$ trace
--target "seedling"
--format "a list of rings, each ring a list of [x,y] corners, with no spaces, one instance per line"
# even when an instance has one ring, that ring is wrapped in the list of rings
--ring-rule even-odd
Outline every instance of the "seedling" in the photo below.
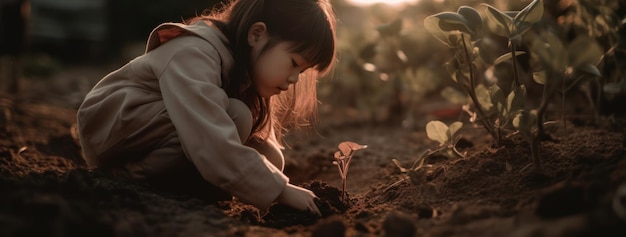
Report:
[[[522,35],[530,29],[532,25],[540,21],[543,15],[544,9],[543,4],[543,0],[534,0],[532,2],[519,12],[515,11],[502,12],[488,4],[482,4],[487,6],[487,10],[486,15],[491,24],[487,24],[492,32],[498,35],[506,37],[509,39],[509,45],[511,52],[504,55],[495,62],[494,65],[506,58],[511,58],[513,61],[513,72],[515,86],[520,88],[521,84],[518,75],[517,62],[516,55],[524,52],[517,52],[517,47],[522,45]]]
[[[537,55],[539,62],[543,64],[545,71],[533,73],[535,82],[544,85],[543,93],[541,102],[537,111],[537,133],[540,138],[546,136],[543,127],[543,116],[549,102],[553,95],[560,87],[563,94],[579,81],[585,79],[602,77],[597,65],[603,57],[603,52],[599,45],[593,40],[587,37],[583,36],[578,37],[568,45],[564,45],[560,39],[553,34],[544,32],[538,36],[541,40],[536,40],[532,46],[532,52]]]
[[[462,6],[455,12],[442,12],[425,18],[424,23],[425,29],[437,39],[449,47],[455,50],[455,56],[446,65],[450,73],[452,79],[459,84],[470,98],[476,110],[477,117],[476,122],[480,122],[491,135],[498,144],[499,138],[498,133],[494,127],[492,119],[487,113],[477,95],[477,84],[476,71],[479,58],[479,51],[476,42],[480,39],[483,26],[482,19],[477,11],[473,8],[466,6]]]
[[[367,145],[361,145],[354,142],[349,141],[345,141],[338,144],[339,151],[336,151],[334,154],[335,161],[332,163],[337,166],[339,171],[340,176],[342,179],[342,198],[344,202],[348,202],[346,193],[347,187],[347,175],[350,162],[352,158],[356,151],[367,148]]]
[[[423,152],[421,156],[416,159],[412,165],[408,168],[404,168],[396,159],[392,159],[393,163],[397,166],[399,170],[407,176],[412,184],[418,189],[420,193],[425,195],[438,193],[438,188],[434,183],[428,182],[428,176],[432,167],[430,164],[424,165],[427,158],[434,154],[439,152],[445,148],[445,146],[442,146],[437,149],[433,150],[429,149]],[[388,186],[385,190],[385,192],[390,189],[398,185],[406,180],[406,177]]]
[[[432,140],[437,141],[440,143],[438,148],[434,150],[428,149],[408,168],[403,167],[396,159],[392,159],[392,161],[399,169],[403,173],[407,174],[414,186],[421,187],[426,181],[428,172],[428,168],[433,167],[430,165],[424,165],[426,159],[432,155],[445,150],[451,151],[455,154],[461,157],[466,156],[457,151],[455,147],[460,137],[458,134],[459,129],[463,126],[462,122],[454,122],[449,126],[440,121],[430,121],[426,127],[427,136]]]
[[[429,139],[439,142],[439,147],[445,150],[451,151],[460,157],[464,157],[464,154],[462,154],[456,149],[456,145],[460,138],[461,137],[456,134],[463,125],[462,122],[454,122],[449,126],[440,121],[430,121],[426,126],[426,132]]]
[[[409,168],[406,168],[401,165],[398,160],[392,158],[392,162],[397,166],[401,173],[406,174],[409,178],[412,184],[418,188],[425,184],[427,180],[428,168],[432,168],[432,165],[423,165],[428,157],[442,150],[441,146],[439,149],[433,150],[428,149],[422,153],[422,155],[417,158]],[[397,185],[406,179],[403,179],[389,186],[387,189]]]
[[[523,138],[527,141],[530,146],[531,154],[534,165],[536,171],[541,171],[540,150],[540,140],[538,139],[537,122],[537,111],[535,110],[530,111],[526,110],[521,110],[518,114],[513,120],[513,124],[519,131]]]

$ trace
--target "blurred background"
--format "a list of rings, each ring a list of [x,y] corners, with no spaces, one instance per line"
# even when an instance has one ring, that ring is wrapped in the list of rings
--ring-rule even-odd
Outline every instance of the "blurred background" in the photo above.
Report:
[[[474,7],[482,15],[485,10],[484,2],[502,10],[520,10],[532,1],[524,0],[333,0],[333,4],[339,20],[338,35],[339,62],[333,74],[319,82],[320,113],[328,123],[347,121],[370,123],[396,123],[411,128],[419,128],[432,119],[457,119],[463,115],[461,105],[443,97],[442,89],[456,86],[444,65],[453,55],[454,51],[438,41],[424,29],[424,17],[444,11],[455,11],[462,5]],[[143,52],[148,33],[161,22],[178,22],[199,14],[217,4],[219,0],[19,0],[0,0],[0,51],[2,59],[0,66],[2,94],[28,101],[41,102],[77,109],[84,96],[99,79]],[[624,24],[626,20],[626,0],[544,0],[545,10],[542,24],[548,24],[561,31],[565,41],[581,34],[589,35],[598,41],[606,55],[602,68],[604,76],[601,90],[611,93],[602,93],[605,114],[624,114],[624,103],[618,103],[624,98],[626,83],[622,70],[625,66]],[[508,50],[507,39],[486,33],[480,54],[487,65]],[[505,81],[511,77],[507,67],[491,67],[489,73]],[[526,62],[527,75],[532,75]]]

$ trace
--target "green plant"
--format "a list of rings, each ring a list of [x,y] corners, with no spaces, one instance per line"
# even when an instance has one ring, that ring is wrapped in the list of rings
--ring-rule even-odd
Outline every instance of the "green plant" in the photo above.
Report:
[[[535,0],[520,11],[512,11],[502,12],[488,4],[484,4],[487,8],[486,16],[489,21],[488,25],[491,31],[496,34],[507,38],[509,41],[510,52],[497,59],[494,64],[497,64],[509,58],[513,60],[513,74],[515,86],[519,87],[522,85],[519,79],[518,71],[517,54],[523,52],[517,52],[517,48],[522,44],[522,35],[532,28],[530,27],[541,20],[544,13],[543,0]]]
[[[423,165],[428,157],[440,151],[441,149],[431,150],[429,149],[423,152],[421,156],[420,156],[413,162],[411,166],[407,168],[403,167],[397,159],[392,159],[392,161],[400,171],[402,173],[407,175],[413,185],[419,188],[420,187],[427,182],[427,175],[432,165]],[[389,186],[391,187],[397,185],[405,179],[403,179]]]
[[[440,121],[430,121],[426,126],[426,132],[429,139],[440,142],[439,143],[440,150],[447,150],[460,157],[464,157],[464,154],[462,154],[456,149],[456,145],[460,138],[458,134],[459,129],[463,126],[463,123],[458,121],[453,123],[449,126],[444,123]]]
[[[414,161],[410,167],[406,168],[402,166],[398,160],[392,158],[392,162],[397,166],[401,173],[405,174],[409,177],[412,184],[419,187],[426,183],[428,168],[433,167],[430,165],[424,165],[427,158],[434,154],[444,151],[448,151],[453,154],[461,157],[465,157],[455,147],[460,138],[458,132],[463,126],[462,122],[454,122],[449,126],[440,121],[430,121],[426,126],[427,137],[432,140],[439,142],[439,147],[433,150],[429,149],[424,152]]]
[[[602,76],[596,65],[599,63],[603,56],[603,52],[599,45],[592,39],[585,36],[579,36],[570,43],[566,45],[556,35],[543,31],[533,43],[531,49],[534,54],[542,65],[544,70],[534,73],[533,77],[536,82],[544,86],[541,102],[537,110],[537,134],[540,138],[547,136],[544,131],[543,126],[543,119],[548,103],[558,89],[561,88],[561,93],[564,94],[580,81],[588,79],[597,79]]]
[[[345,141],[338,144],[339,151],[336,151],[334,154],[335,161],[332,163],[337,166],[340,176],[342,180],[342,199],[346,202],[348,201],[346,193],[347,185],[347,176],[350,163],[351,160],[356,151],[367,148],[367,145],[362,145],[349,141]]]
[[[559,22],[559,26],[568,32],[575,32],[576,35],[585,35],[597,41],[602,47],[605,53],[601,61],[597,66],[604,76],[599,80],[600,86],[597,88],[592,88],[587,84],[583,84],[580,88],[587,93],[593,89],[597,94],[595,105],[596,113],[611,113],[620,111],[611,111],[607,102],[613,101],[626,93],[626,80],[625,73],[626,64],[624,60],[624,56],[626,52],[626,46],[623,39],[625,22],[623,16],[620,12],[624,5],[624,1],[600,0],[578,0],[571,3],[570,7],[575,11],[564,11],[562,15],[555,16],[562,20]]]
[[[516,50],[522,44],[522,35],[531,29],[532,25],[538,22],[543,17],[543,0],[535,0],[520,11],[514,11],[502,12],[488,4],[484,4],[487,8],[487,26],[493,33],[508,38],[510,51],[498,57],[492,64],[495,65],[513,60],[513,88],[507,97],[497,85],[489,83],[480,83],[477,71],[480,65],[484,64],[480,54],[480,42],[482,38],[483,20],[475,9],[467,6],[462,6],[455,12],[443,12],[427,17],[424,21],[425,27],[435,38],[456,51],[455,56],[447,65],[453,80],[463,88],[473,105],[474,112],[469,106],[464,106],[464,110],[471,116],[470,122],[480,122],[494,139],[496,144],[500,144],[502,129],[510,123],[519,110],[523,109],[526,92],[525,86],[521,84],[519,77],[517,57],[525,52]],[[457,96],[454,100],[467,104],[468,99],[458,98],[459,94],[445,90],[441,92],[449,98],[451,94]]]
[[[441,92],[448,97],[465,104],[463,108],[470,116],[470,122],[480,122],[495,140],[496,144],[500,143],[503,129],[511,123],[530,145],[533,161],[537,170],[541,167],[539,156],[539,141],[538,136],[543,133],[541,116],[553,91],[553,87],[544,87],[542,105],[538,110],[529,111],[525,109],[526,93],[526,86],[522,84],[519,75],[517,56],[527,52],[517,50],[522,44],[522,35],[529,31],[531,27],[542,19],[544,10],[543,0],[534,0],[520,11],[509,11],[503,12],[488,4],[483,4],[486,8],[486,21],[487,27],[492,33],[507,38],[510,52],[501,55],[493,61],[493,66],[512,61],[513,77],[511,91],[507,96],[495,83],[483,82],[478,82],[476,69],[485,62],[481,60],[480,48],[481,32],[483,25],[482,19],[475,9],[465,6],[459,8],[457,12],[444,12],[430,16],[425,19],[425,25],[429,32],[443,43],[456,50],[455,57],[447,65],[452,75],[452,79],[461,85],[469,99],[467,99],[450,89]],[[541,38],[535,38],[533,47],[544,44]],[[553,52],[542,52],[547,62]],[[473,103],[475,112],[469,107],[469,101]]]
[[[480,56],[476,44],[480,38],[483,25],[482,19],[477,11],[473,8],[466,6],[462,6],[455,12],[442,12],[425,18],[424,23],[425,29],[441,42],[454,50],[454,56],[446,65],[451,74],[451,78],[462,87],[473,103],[479,117],[475,121],[480,122],[496,141],[499,141],[499,136],[494,127],[492,119],[490,118],[482,105],[476,90],[478,85],[476,73],[477,64]]]

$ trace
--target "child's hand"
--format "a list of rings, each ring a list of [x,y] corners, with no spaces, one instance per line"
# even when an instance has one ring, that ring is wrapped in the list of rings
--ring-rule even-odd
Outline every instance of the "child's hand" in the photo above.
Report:
[[[301,210],[308,210],[318,215],[322,215],[321,214],[314,200],[317,198],[313,192],[307,189],[296,186],[288,183],[284,190],[279,196],[277,200],[279,203]]]

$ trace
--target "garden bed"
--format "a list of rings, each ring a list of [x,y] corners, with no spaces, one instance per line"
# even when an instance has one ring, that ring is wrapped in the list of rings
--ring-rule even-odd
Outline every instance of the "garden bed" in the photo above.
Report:
[[[590,236],[626,236],[626,221],[616,215],[616,204],[625,206],[625,198],[616,196],[616,190],[626,184],[626,135],[623,121],[617,118],[598,120],[571,117],[566,126],[557,121],[545,127],[553,140],[541,142],[542,172],[534,171],[528,145],[520,136],[513,135],[496,147],[485,130],[465,124],[457,149],[466,155],[463,159],[433,154],[425,163],[432,165],[426,170],[423,182],[416,185],[391,160],[408,167],[424,150],[437,148],[438,143],[428,139],[424,130],[410,130],[400,126],[348,122],[326,123],[309,135],[291,134],[286,155],[288,159],[285,171],[293,183],[311,188],[320,198],[321,217],[274,204],[267,213],[259,213],[255,208],[234,200],[211,203],[189,194],[159,192],[144,184],[115,178],[106,172],[86,169],[86,165],[80,157],[80,148],[72,139],[69,128],[75,121],[75,110],[46,105],[3,99],[1,118],[5,125],[0,130],[0,206],[0,236],[286,236]],[[338,144],[345,140],[369,145],[367,149],[357,152],[353,158],[347,180],[348,202],[341,201],[341,179],[332,161]]]

